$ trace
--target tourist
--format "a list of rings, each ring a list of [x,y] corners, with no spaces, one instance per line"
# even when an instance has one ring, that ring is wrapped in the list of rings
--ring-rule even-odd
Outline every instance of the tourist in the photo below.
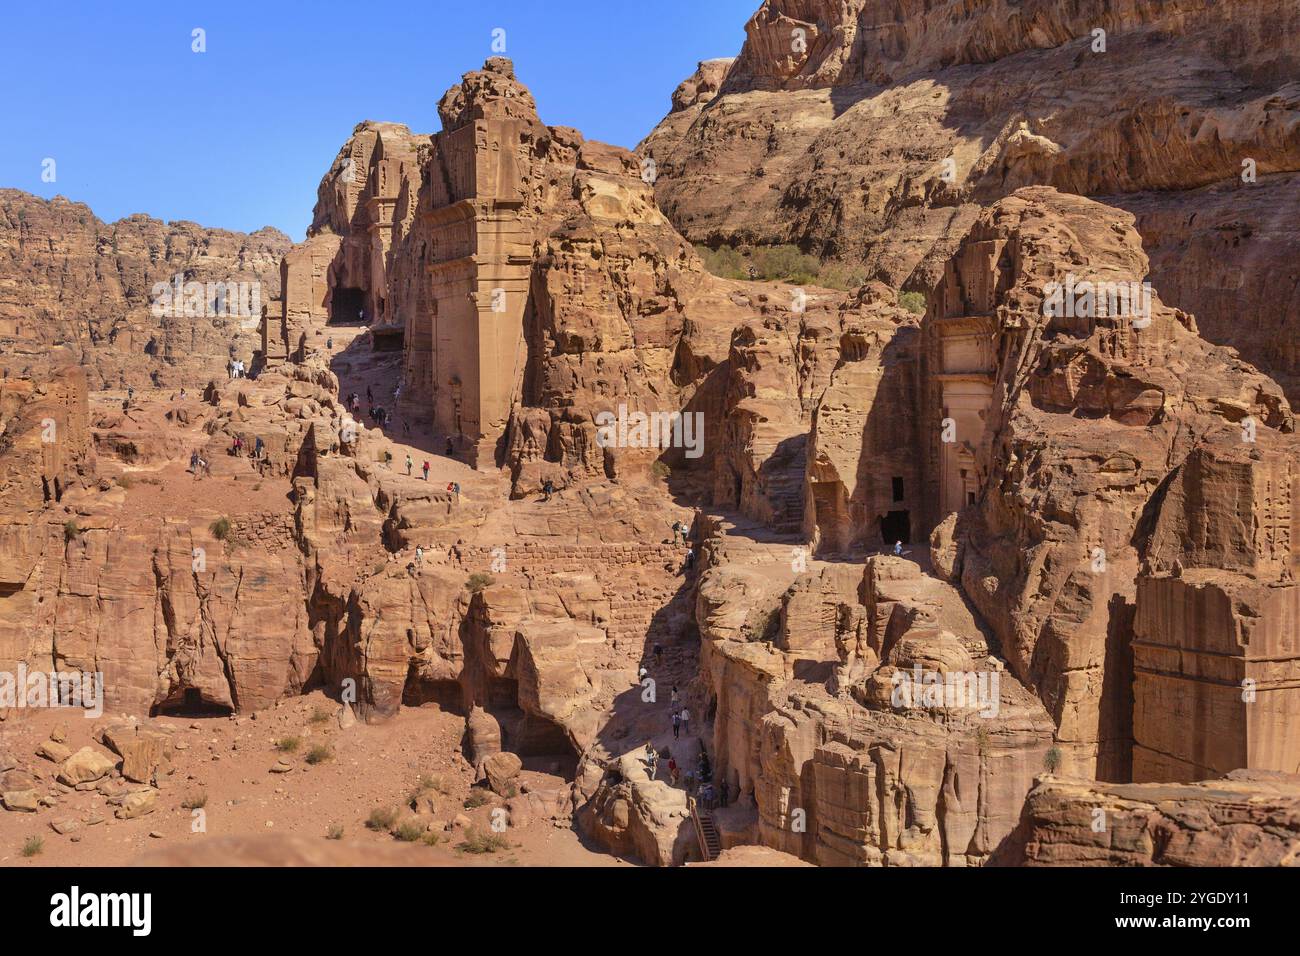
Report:
[[[194,473],[197,473],[199,457],[199,453],[196,450],[191,453],[189,470]]]
[[[259,435],[255,440],[254,458],[258,460],[262,459],[264,452],[264,443],[262,438]]]
[[[673,544],[686,544],[686,534],[687,530],[684,524],[679,520],[674,522],[672,526],[673,536]]]
[[[688,547],[685,553],[683,567],[683,573],[689,572],[693,566],[695,555],[693,549]]]
[[[672,716],[672,730],[674,739],[680,738],[681,718],[680,713],[675,712]]]
[[[448,486],[447,490],[453,493],[457,504],[459,504],[460,496],[460,487],[458,482],[451,482]]]
[[[638,683],[643,682],[648,675],[648,669],[643,663],[638,670]]]
[[[393,457],[391,450],[386,449],[384,453],[384,462],[386,466],[391,468],[391,465]]]
[[[683,707],[680,714],[683,732],[689,736],[690,732],[689,724],[690,718],[690,713],[688,707]]]
[[[373,395],[371,387],[367,384],[366,391],[366,395],[368,403],[373,404]]]
[[[678,688],[673,684],[671,691],[670,703],[673,711],[675,712],[678,710],[679,700]]]
[[[548,478],[544,482],[542,488],[544,496],[544,501],[550,501],[554,488],[552,480]]]
[[[328,337],[326,345],[327,345],[327,349],[332,349],[333,345],[332,344],[332,337]]]
[[[423,554],[423,550],[422,546],[417,545],[415,552],[415,562],[417,567],[422,566]]]
[[[412,473],[413,461],[409,453],[408,453],[405,458],[406,473],[407,473],[409,477]]]
[[[679,775],[679,768],[674,758],[670,757],[668,765],[671,785],[675,787],[678,783]]]
[[[423,479],[428,482],[428,477],[430,469],[430,465],[429,461],[425,460],[422,467],[423,475]]]
[[[901,556],[903,552],[903,548],[901,540],[897,540],[894,546],[893,552],[895,556]]]

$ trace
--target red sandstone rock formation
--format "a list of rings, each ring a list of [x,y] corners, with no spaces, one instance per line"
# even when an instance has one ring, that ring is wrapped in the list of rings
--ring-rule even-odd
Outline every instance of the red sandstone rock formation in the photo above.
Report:
[[[746,43],[713,96],[675,96],[672,111],[638,149],[657,164],[656,195],[669,218],[692,242],[795,243],[826,258],[865,262],[867,275],[895,287],[927,292],[981,207],[1024,186],[1045,184],[1139,211],[1139,229],[1151,245],[1152,279],[1171,304],[1202,317],[1207,338],[1238,347],[1246,358],[1290,387],[1298,370],[1291,343],[1300,324],[1289,262],[1296,260],[1296,228],[1279,211],[1294,205],[1293,173],[1300,168],[1294,79],[1300,59],[1300,3],[1257,0],[1232,4],[1167,2],[994,4],[799,0],[766,0],[747,25]],[[716,85],[718,64],[688,80],[683,89]]]
[[[262,308],[279,295],[279,260],[292,245],[287,236],[269,227],[248,235],[181,222],[166,223],[138,214],[110,224],[98,220],[87,206],[58,197],[48,201],[14,190],[0,190],[0,290],[0,363],[11,376],[46,367],[46,354],[52,346],[64,346],[73,361],[85,366],[92,389],[197,386],[209,376],[222,376],[231,357],[252,360]],[[179,275],[183,292],[187,283],[202,283],[195,309],[186,310],[187,297],[164,301],[154,290],[160,283],[170,295]]]
[[[1019,826],[992,861],[995,865],[1060,866],[1295,866],[1300,848],[1300,780],[1294,775],[1238,770],[1225,778],[1190,784],[1106,784],[1046,778],[1029,794]]]

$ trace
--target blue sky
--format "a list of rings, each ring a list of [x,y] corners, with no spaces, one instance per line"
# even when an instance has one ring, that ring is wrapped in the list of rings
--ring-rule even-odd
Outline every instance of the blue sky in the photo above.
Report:
[[[491,54],[492,30],[501,28],[518,77],[534,92],[543,122],[577,127],[588,137],[631,147],[669,110],[671,92],[704,58],[736,55],[744,39],[743,25],[761,0],[379,0],[300,2],[107,2],[102,1],[8,4],[0,44],[5,69],[4,140],[0,145],[0,186],[85,202],[106,222],[137,212],[245,231],[272,224],[299,241],[310,220],[318,182],[356,122],[367,119],[401,122],[420,132],[437,131],[436,103],[447,88]],[[191,51],[193,29],[206,30],[206,53]],[[55,159],[55,183],[41,181],[44,159]]]

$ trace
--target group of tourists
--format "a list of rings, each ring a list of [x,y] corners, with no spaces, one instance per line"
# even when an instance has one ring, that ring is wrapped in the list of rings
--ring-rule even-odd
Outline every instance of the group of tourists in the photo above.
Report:
[[[682,521],[678,520],[671,525],[674,546],[685,545],[686,548],[680,573],[684,575],[690,572],[694,565],[695,559],[695,552],[689,541],[689,528]]]
[[[189,470],[193,473],[195,481],[203,477],[211,477],[209,461],[198,451],[196,450],[191,453]]]
[[[701,742],[696,768],[683,770],[670,749],[666,748],[661,752],[655,748],[652,742],[647,742],[645,748],[645,762],[650,778],[657,779],[660,760],[665,758],[670,784],[675,787],[683,785],[689,795],[696,797],[705,808],[711,810],[721,806],[726,806],[729,794],[725,780],[713,781],[713,769],[706,749]]]
[[[245,377],[246,370],[245,363],[241,360],[232,359],[228,364],[228,371],[230,379],[239,379]]]

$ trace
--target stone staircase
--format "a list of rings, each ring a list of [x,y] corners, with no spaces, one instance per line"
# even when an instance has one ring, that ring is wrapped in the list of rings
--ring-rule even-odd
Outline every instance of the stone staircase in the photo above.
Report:
[[[717,858],[721,851],[721,840],[711,812],[703,808],[693,796],[690,800],[690,808],[703,860],[707,863]]]

